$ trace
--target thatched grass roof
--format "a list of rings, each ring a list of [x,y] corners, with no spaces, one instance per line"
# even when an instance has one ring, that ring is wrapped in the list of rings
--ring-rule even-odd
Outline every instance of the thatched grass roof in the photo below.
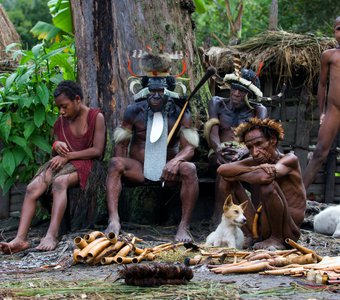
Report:
[[[1,27],[0,36],[0,71],[10,68],[13,64],[12,57],[11,59],[10,55],[6,54],[5,50],[7,46],[8,45],[15,42],[17,43],[21,43],[21,39],[14,26],[9,19],[7,15],[2,6],[1,4],[0,7],[0,29]]]
[[[310,85],[318,76],[320,69],[320,60],[321,54],[324,50],[335,47],[336,43],[335,39],[323,37],[317,37],[311,34],[307,35],[296,34],[283,31],[267,31],[239,45],[226,48],[213,47],[204,51],[203,60],[206,64],[210,64],[216,67],[220,73],[225,72],[229,73],[233,71],[232,56],[233,53],[239,53],[244,67],[248,67],[256,71],[262,60],[265,63],[261,73],[274,75],[290,80],[296,73],[302,74],[305,78],[305,84]]]

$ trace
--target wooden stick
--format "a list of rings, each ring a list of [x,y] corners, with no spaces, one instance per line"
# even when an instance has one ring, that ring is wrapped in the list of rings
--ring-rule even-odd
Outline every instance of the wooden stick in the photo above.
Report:
[[[294,248],[300,251],[301,253],[306,254],[313,253],[317,259],[318,263],[319,262],[324,258],[315,253],[316,252],[303,246],[288,238],[286,240],[285,238],[285,242]]]

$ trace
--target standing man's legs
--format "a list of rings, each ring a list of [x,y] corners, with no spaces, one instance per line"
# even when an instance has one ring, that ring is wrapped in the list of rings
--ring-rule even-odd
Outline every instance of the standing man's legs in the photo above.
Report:
[[[110,161],[108,169],[108,173],[106,183],[107,202],[109,215],[109,222],[108,226],[105,231],[106,233],[110,232],[114,232],[117,237],[121,227],[118,212],[118,206],[119,198],[122,188],[122,177],[134,182],[144,182],[144,178],[143,171],[141,163],[135,160],[127,158],[117,157],[113,157]]]
[[[307,190],[310,185],[314,181],[317,174],[323,163],[327,157],[333,142],[338,133],[339,129],[340,119],[340,112],[333,107],[333,109],[329,109],[326,113],[323,123],[320,127],[318,137],[316,148],[313,153],[313,156],[311,160],[308,164],[304,172],[303,179],[304,185]]]
[[[179,175],[181,183],[181,188],[180,195],[182,207],[182,217],[175,237],[175,241],[182,242],[187,242],[193,240],[189,233],[189,224],[190,220],[198,195],[199,188],[197,175],[196,168],[194,164],[189,162],[182,162],[179,168]]]

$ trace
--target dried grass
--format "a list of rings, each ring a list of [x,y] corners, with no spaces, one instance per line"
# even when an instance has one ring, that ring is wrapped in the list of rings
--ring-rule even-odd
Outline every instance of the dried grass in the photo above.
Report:
[[[296,73],[305,76],[305,84],[310,86],[317,77],[320,70],[320,59],[322,51],[336,47],[336,39],[324,37],[318,37],[311,34],[305,35],[280,31],[267,31],[260,34],[239,45],[226,48],[213,47],[205,51],[203,55],[203,59],[206,63],[217,67],[219,72],[223,71],[228,73],[233,71],[232,54],[236,52],[240,54],[243,66],[256,70],[261,62],[265,62],[261,73],[276,75],[289,81]]]

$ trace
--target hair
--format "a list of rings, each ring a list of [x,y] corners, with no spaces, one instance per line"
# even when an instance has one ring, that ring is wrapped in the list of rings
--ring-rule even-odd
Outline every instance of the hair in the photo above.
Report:
[[[83,99],[83,95],[82,91],[80,87],[76,82],[69,80],[65,80],[61,82],[60,82],[56,88],[54,92],[54,96],[55,98],[59,96],[63,93],[71,100],[74,101],[77,95],[82,99]]]
[[[337,16],[334,23],[334,28],[339,22],[340,24],[340,16]]]
[[[274,120],[268,118],[264,119],[263,120],[256,117],[252,118],[245,122],[240,124],[235,130],[235,133],[237,137],[238,137],[240,142],[244,143],[245,135],[249,132],[255,129],[260,129],[266,139],[271,139],[269,138],[275,137],[277,141],[283,140],[284,136],[284,131],[282,125],[278,122]]]

